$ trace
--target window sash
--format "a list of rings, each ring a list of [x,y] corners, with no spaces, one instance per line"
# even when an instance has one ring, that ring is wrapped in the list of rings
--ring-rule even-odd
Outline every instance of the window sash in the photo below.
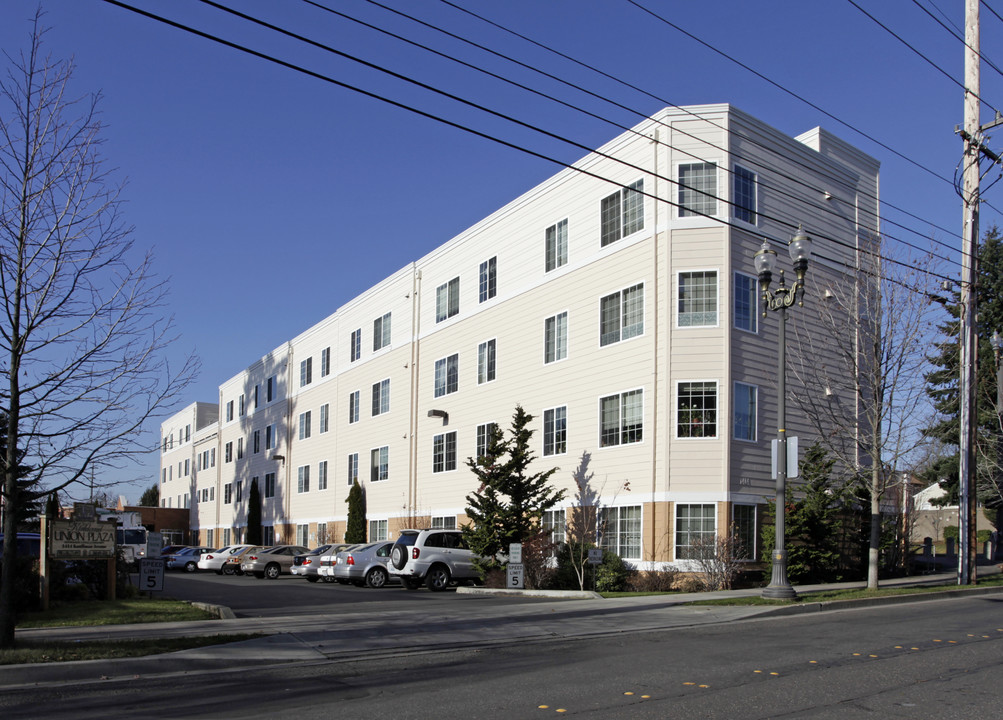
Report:
[[[359,461],[358,453],[353,453],[348,455],[348,486],[351,486],[358,481]]]
[[[736,439],[756,442],[757,428],[757,410],[758,390],[756,386],[735,381],[734,388],[734,427],[733,432]]]
[[[736,166],[734,172],[733,210],[735,218],[753,224],[757,223],[757,200],[756,193],[757,185],[755,173],[744,168]]]
[[[320,407],[319,426],[319,433],[326,433],[329,429],[329,404],[325,404]]]
[[[350,362],[357,361],[361,355],[361,328],[352,332],[350,344]]]
[[[477,426],[476,430],[475,453],[475,459],[479,459],[486,456],[492,435],[497,423],[486,423]]]
[[[436,322],[440,322],[457,314],[459,309],[459,276],[439,286],[436,290]]]
[[[317,490],[326,490],[328,483],[328,461],[321,461],[318,463],[317,484]]]
[[[360,410],[360,391],[357,390],[349,394],[349,425],[358,422]]]
[[[300,364],[300,386],[302,387],[312,383],[312,357],[303,360]]]
[[[435,362],[434,397],[438,397],[456,392],[458,389],[458,354],[454,354],[448,357],[440,359]]]
[[[545,232],[546,244],[546,248],[545,252],[546,256],[545,263],[546,273],[567,264],[567,238],[568,220],[565,219],[547,228]]]
[[[479,273],[479,302],[483,303],[496,295],[497,265],[497,258],[493,257],[480,264]]]
[[[374,482],[388,480],[388,454],[389,450],[388,445],[371,450],[371,481]]]
[[[311,435],[311,411],[307,411],[299,415],[299,439],[302,440],[309,438]]]
[[[713,163],[691,163],[680,165],[678,169],[679,187],[679,217],[688,217],[701,215],[712,216],[716,214],[717,166]]]
[[[567,409],[565,405],[555,408],[544,410],[543,454],[546,456],[566,453],[567,427]]]
[[[733,297],[734,309],[733,313],[734,319],[734,326],[739,329],[754,333],[758,332],[758,279],[741,273],[735,272],[734,276]]]
[[[599,524],[601,533],[600,546],[618,555],[622,558],[641,558],[641,506],[635,506],[600,508],[599,517]]]
[[[309,492],[310,476],[310,465],[298,466],[298,476],[297,493],[304,493]]]
[[[372,387],[372,417],[389,412],[390,396],[390,379],[388,378],[376,383]]]
[[[494,380],[496,375],[495,368],[495,355],[496,341],[493,339],[482,343],[478,347],[478,384],[482,384]]]
[[[717,386],[714,381],[708,382],[682,382],[678,384],[677,413],[677,438],[717,437]]]
[[[717,271],[712,271],[680,272],[678,283],[678,313],[677,322],[680,327],[712,326],[717,324]]]
[[[566,358],[567,354],[567,311],[548,318],[545,322],[545,363],[549,363]]]
[[[713,538],[716,532],[716,506],[712,504],[676,504],[676,559],[694,559],[698,554],[694,545],[700,540]]]
[[[451,471],[456,469],[456,449],[457,433],[454,431],[451,432],[433,436],[433,473]]]
[[[387,313],[374,321],[373,351],[377,351],[390,345],[391,333],[391,313]]]
[[[744,560],[753,560],[756,556],[756,505],[733,504],[732,509],[732,529],[734,537],[735,559]]]

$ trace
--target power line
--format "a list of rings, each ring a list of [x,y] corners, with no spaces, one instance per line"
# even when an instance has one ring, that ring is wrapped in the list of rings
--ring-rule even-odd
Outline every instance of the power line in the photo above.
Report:
[[[379,71],[466,105],[568,144],[587,153],[595,154],[645,174],[651,174],[655,177],[671,184],[692,191],[721,203],[735,206],[733,202],[659,174],[651,173],[644,168],[591,148],[583,144],[500,112],[486,107],[404,75],[356,57],[249,15],[221,5],[212,0],[200,0],[205,4],[298,40]],[[759,212],[759,216],[794,229],[795,223]],[[667,201],[675,207],[680,208],[683,204]],[[951,262],[948,258],[936,256],[940,259]],[[850,244],[843,243],[847,248],[854,249]],[[833,238],[829,238],[834,242],[841,242]],[[910,245],[916,249],[923,250],[914,245]],[[712,216],[700,213],[706,217]],[[875,253],[879,258],[881,253]],[[887,259],[892,262],[898,261]]]
[[[459,123],[336,79],[212,34],[116,0],[103,0],[108,3],[214,42],[331,84],[351,91],[491,141],[621,188],[626,188],[623,184],[605,177],[599,174]],[[816,237],[857,252],[862,252],[903,267],[912,268],[910,264],[882,256],[877,252],[856,248],[843,240],[816,233]],[[744,232],[749,232],[744,228],[724,219],[687,207],[687,211],[693,214]],[[638,194],[677,208],[680,204],[644,191],[632,190]],[[854,272],[862,272],[880,280],[886,279],[882,275],[855,268]],[[931,275],[951,282],[951,278],[930,272]],[[789,223],[776,219],[779,224],[794,227]],[[642,173],[651,175],[650,171],[639,168]],[[767,238],[779,244],[784,243],[773,238]],[[850,269],[845,262],[836,261]]]
[[[426,51],[503,82],[549,100],[630,133],[642,134],[630,127],[475,65],[453,56],[325,6],[313,0],[302,0],[307,4],[344,19]],[[650,116],[642,112],[608,99],[579,86],[499,52],[371,0],[366,0],[372,4],[425,26],[586,93],[646,119]],[[823,191],[798,178],[755,160],[744,158],[738,153],[725,149],[702,137],[679,128],[674,128],[662,121],[656,120],[661,126],[704,143],[715,149],[758,166],[821,195]],[[838,211],[828,205],[815,203],[779,187],[760,182],[762,186],[781,196],[785,196],[806,204],[812,209],[838,217],[843,217]],[[901,228],[935,244],[939,244],[953,251],[953,247],[888,218],[881,218],[887,223]],[[695,154],[660,140],[654,140],[658,144],[700,161],[705,159]],[[927,252],[926,248],[886,233],[884,237],[896,241],[921,252]],[[812,172],[816,168],[784,155],[784,159]],[[747,137],[734,129],[728,129],[708,118],[703,118],[713,125],[742,137]],[[751,138],[753,143],[779,156],[779,151]],[[880,217],[866,208],[854,206],[856,210],[875,218]],[[949,263],[955,262],[950,258],[934,254],[939,259]],[[735,170],[724,166],[724,171],[730,175],[735,175]],[[715,196],[716,200],[734,205],[734,203]],[[878,200],[876,196],[863,192],[863,196]],[[216,6],[212,1],[202,0],[208,4]],[[665,178],[668,182],[680,184],[669,178]]]
[[[980,0],[981,5],[987,9],[992,14],[1003,23],[1003,17],[986,2],[986,0]]]
[[[708,118],[610,74],[592,65],[588,64],[470,10],[457,5],[449,0],[439,0],[444,4],[555,55],[587,69],[599,75],[660,102],[678,109],[694,117],[725,130],[713,120]],[[953,181],[920,164],[914,160],[893,149],[859,129],[828,112],[748,66],[726,54],[680,27],[642,7],[644,11],[656,17],[684,34],[795,98],[807,104],[833,120],[946,183],[953,185]],[[916,215],[887,201],[870,196],[882,204],[950,235],[954,235],[955,231],[946,228]],[[738,136],[773,153],[777,151],[737,131],[732,131]],[[953,247],[928,237],[917,231],[905,228],[918,236],[923,237],[954,251]],[[616,103],[570,83],[564,83],[618,106]],[[372,0],[365,0],[398,14],[402,13],[391,8],[387,8]],[[695,137],[699,142],[710,143],[703,138]],[[566,82],[549,74],[544,74],[561,82]],[[433,28],[433,26],[420,20],[416,21]],[[620,105],[633,113],[638,111]],[[529,68],[542,73],[539,68]]]
[[[913,46],[868,12],[853,0],[846,0],[862,13],[908,48],[959,87],[966,92],[971,92],[962,81],[958,80],[935,63],[928,57]],[[977,94],[972,93],[980,102],[990,109],[998,112],[996,108],[991,105]]]
[[[966,48],[973,50],[962,35],[948,27],[945,23],[935,16],[917,0],[912,0],[912,2],[956,39],[960,41]],[[984,61],[999,74],[1003,75],[1003,71],[998,67],[981,51],[976,51],[980,59]]]

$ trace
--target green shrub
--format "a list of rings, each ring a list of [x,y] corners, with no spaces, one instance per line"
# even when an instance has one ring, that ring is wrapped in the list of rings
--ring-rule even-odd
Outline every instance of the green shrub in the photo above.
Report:
[[[986,529],[978,530],[976,534],[976,538],[977,542],[981,544],[989,541],[991,537],[991,531]]]
[[[596,568],[596,592],[619,592],[625,589],[632,570],[619,556],[609,550],[604,550],[602,564]]]
[[[944,527],[943,536],[944,540],[952,540],[957,541],[959,538],[959,526],[955,525],[948,525]]]

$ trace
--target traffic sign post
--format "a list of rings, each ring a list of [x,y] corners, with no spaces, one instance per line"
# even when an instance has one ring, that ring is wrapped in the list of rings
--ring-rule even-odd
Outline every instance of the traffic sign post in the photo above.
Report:
[[[152,591],[163,591],[164,575],[164,561],[159,558],[145,558],[140,560],[140,591],[150,591],[152,596]]]
[[[511,589],[524,589],[524,566],[520,563],[516,564],[510,563],[507,566],[507,587]]]

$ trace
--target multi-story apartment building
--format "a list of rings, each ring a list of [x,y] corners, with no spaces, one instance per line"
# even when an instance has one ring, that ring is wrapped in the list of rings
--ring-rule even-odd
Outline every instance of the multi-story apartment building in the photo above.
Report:
[[[766,236],[783,242],[800,222],[816,240],[805,303],[822,302],[826,286],[862,280],[846,271],[878,235],[878,163],[820,128],[792,139],[727,104],[663,110],[379,284],[220,385],[218,404],[194,404],[165,423],[161,498],[188,506],[202,542],[226,543],[242,536],[251,482],[260,488],[266,540],[315,544],[344,537],[347,492],[357,479],[366,490],[370,537],[382,539],[417,521],[449,527],[464,522],[465,497],[477,487],[464,459],[477,456],[491,423],[507,428],[517,403],[533,416],[535,468],[558,467],[552,481],[574,497],[573,472],[586,452],[606,523],[602,543],[642,567],[685,558],[692,542],[735,525],[752,544],[761,508],[773,492],[769,450],[776,416],[777,320],[762,317],[752,258]],[[789,403],[790,434],[809,435],[808,424]],[[810,333],[809,313],[792,312],[789,322]],[[560,530],[563,509],[545,518]]]

